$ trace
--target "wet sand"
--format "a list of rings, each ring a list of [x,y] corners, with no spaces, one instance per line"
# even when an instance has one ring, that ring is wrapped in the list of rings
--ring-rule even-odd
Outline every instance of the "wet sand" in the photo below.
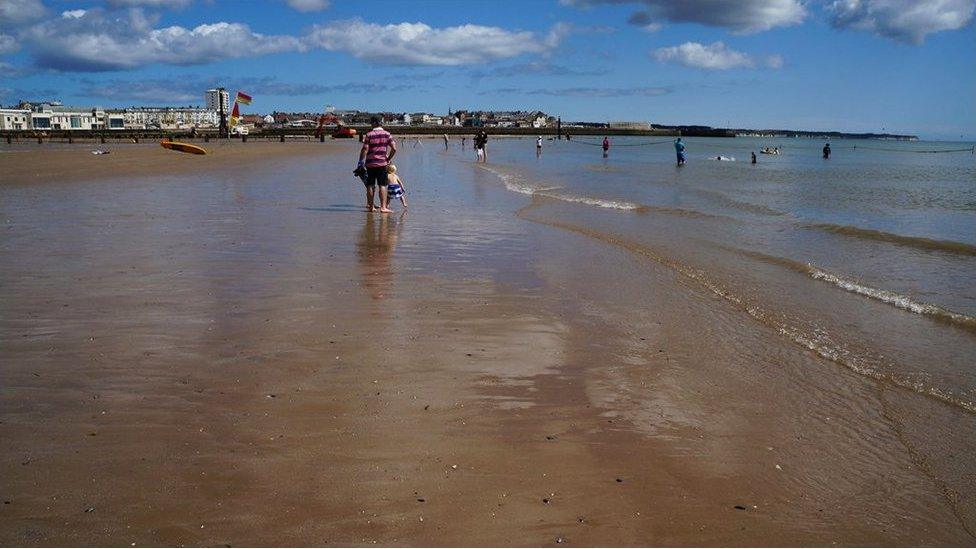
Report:
[[[815,354],[778,341],[772,329],[750,321],[739,309],[619,243],[532,219],[539,204],[506,193],[491,174],[437,150],[405,147],[398,160],[411,202],[410,212],[384,216],[360,212],[361,185],[350,176],[357,144],[233,144],[212,157],[192,157],[146,146],[112,154],[112,173],[104,175],[102,159],[84,151],[0,154],[0,171],[16,175],[0,188],[0,363],[0,543],[7,545],[822,545],[971,545],[971,494],[946,485],[907,451],[898,425],[885,418],[891,388],[840,370]]]
[[[207,150],[207,155],[180,153],[162,148],[158,142],[128,143],[80,143],[76,144],[48,143],[41,145],[20,143],[0,149],[0,158],[4,171],[0,184],[57,183],[117,177],[165,176],[211,170],[232,170],[273,162],[277,159],[316,155],[335,149],[340,144],[333,142],[289,142],[283,143],[262,141],[245,143],[214,141],[206,143],[198,139],[190,142]],[[92,155],[93,150],[105,150],[110,154]]]

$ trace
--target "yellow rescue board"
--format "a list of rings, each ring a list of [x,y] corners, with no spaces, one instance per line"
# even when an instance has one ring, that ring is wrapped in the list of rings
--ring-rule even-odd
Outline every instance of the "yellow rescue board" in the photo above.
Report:
[[[168,141],[161,141],[161,146],[168,149],[189,153],[194,154],[203,155],[207,154],[206,149],[195,145],[185,143]]]

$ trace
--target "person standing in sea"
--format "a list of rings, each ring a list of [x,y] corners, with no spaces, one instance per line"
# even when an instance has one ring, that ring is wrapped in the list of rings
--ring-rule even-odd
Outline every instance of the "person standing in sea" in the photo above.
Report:
[[[685,146],[680,136],[674,141],[674,146],[676,151],[677,161],[677,165],[684,165],[686,160],[685,155]]]
[[[610,141],[608,137],[609,136],[605,136],[603,142],[602,141],[603,158],[607,158],[608,156],[610,145]]]
[[[375,116],[371,118],[372,130],[365,135],[359,158],[359,167],[365,167],[367,174],[365,183],[366,191],[367,211],[379,211],[385,213],[391,212],[388,202],[388,186],[387,166],[397,151],[396,144],[390,133],[382,128],[380,118]],[[379,185],[380,207],[376,207],[374,202],[375,188]]]
[[[536,142],[536,154],[537,158],[541,156],[543,144],[543,140],[542,136],[538,136]]]
[[[488,139],[487,134],[483,129],[475,136],[475,146],[477,153],[477,158],[479,162],[487,163],[487,141]]]
[[[822,152],[823,156],[823,159],[829,159],[831,152],[830,144],[826,143],[823,148]]]

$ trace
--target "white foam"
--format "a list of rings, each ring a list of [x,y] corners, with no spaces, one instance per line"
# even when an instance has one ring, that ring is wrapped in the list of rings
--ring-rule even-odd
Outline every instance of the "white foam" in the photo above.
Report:
[[[531,196],[543,191],[554,190],[560,188],[556,186],[544,187],[535,187],[528,184],[520,177],[513,174],[503,172],[488,166],[480,165],[479,167],[497,176],[503,183],[508,190],[514,192]]]
[[[618,201],[574,195],[570,195],[563,193],[540,192],[535,193],[542,196],[568,202],[578,203],[610,209],[629,210],[636,210],[641,208],[641,204],[623,201]]]
[[[559,186],[538,187],[527,184],[524,179],[516,175],[503,172],[494,168],[482,165],[481,168],[499,177],[507,189],[514,192],[531,196],[541,196],[567,202],[579,203],[608,209],[629,210],[636,210],[642,208],[640,204],[623,201],[619,201],[561,193],[550,192],[564,188]]]
[[[939,317],[963,324],[976,325],[976,319],[963,314],[953,312],[934,305],[916,301],[906,296],[891,291],[865,286],[855,281],[844,278],[808,265],[809,273],[812,278],[827,282],[850,292],[865,296],[894,306],[898,308],[918,314]]]

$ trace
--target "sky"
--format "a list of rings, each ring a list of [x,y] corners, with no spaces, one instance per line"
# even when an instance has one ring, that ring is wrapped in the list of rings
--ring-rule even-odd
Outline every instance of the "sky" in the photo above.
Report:
[[[449,109],[540,110],[568,121],[626,121],[730,127],[906,133],[934,139],[976,140],[976,0],[415,0],[0,0],[0,104],[11,106],[22,100],[60,100],[67,105],[112,107],[203,104],[203,90],[218,85],[248,93],[255,99],[243,112],[264,114],[275,110],[320,112],[326,108],[446,114]]]

